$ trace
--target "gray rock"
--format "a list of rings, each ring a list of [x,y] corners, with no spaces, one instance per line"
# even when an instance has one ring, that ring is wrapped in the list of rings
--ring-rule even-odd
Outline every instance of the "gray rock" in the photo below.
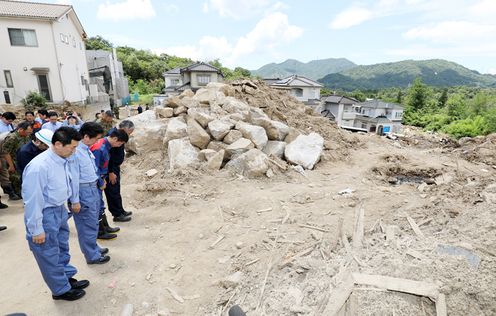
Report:
[[[224,158],[225,154],[225,150],[221,150],[214,155],[209,158],[208,159],[207,157],[208,161],[207,165],[210,170],[218,170],[221,168]]]
[[[211,115],[206,110],[202,109],[190,108],[187,113],[191,117],[197,121],[203,128],[207,128],[209,122],[213,121],[215,118]]]
[[[288,161],[296,165],[300,165],[306,169],[313,169],[315,165],[320,159],[323,150],[323,146],[324,140],[318,133],[312,133],[307,136],[303,135],[298,136],[294,141],[286,145],[285,152],[285,156]]]
[[[243,136],[241,132],[237,130],[232,130],[224,137],[223,142],[230,145],[231,144],[240,139],[244,137]]]
[[[167,130],[166,128],[164,143],[167,144],[170,140],[182,138],[187,136],[188,135],[187,130],[187,126],[183,119],[181,118],[171,118],[168,123],[167,126]]]
[[[230,145],[226,147],[227,158],[230,158],[234,156],[242,154],[246,152],[251,149],[255,148],[254,144],[249,140],[245,138],[241,138],[236,141]]]
[[[268,157],[264,153],[258,149],[251,149],[245,153],[235,157],[230,161],[226,164],[226,168],[230,169],[245,176],[250,177],[259,177],[265,175],[269,167]]]
[[[264,128],[260,126],[257,126],[241,122],[236,123],[236,129],[240,131],[242,133],[243,137],[248,139],[252,141],[258,149],[263,149],[267,143],[268,142],[268,138],[266,132]]]
[[[174,170],[180,168],[184,168],[192,165],[199,162],[198,155],[200,151],[190,143],[188,138],[183,138],[179,139],[175,139],[168,142],[168,153],[170,168],[170,170]]]
[[[187,113],[188,109],[188,108],[184,106],[180,106],[178,107],[173,109],[173,114],[176,116],[181,115],[179,114]]]
[[[199,152],[199,156],[198,157],[200,161],[207,161],[218,152],[212,149],[204,149]]]
[[[219,141],[223,139],[227,134],[234,126],[235,125],[230,122],[229,122],[221,120],[215,120],[208,123],[208,128],[210,132],[210,133],[214,139]]]
[[[173,116],[174,114],[174,109],[169,107],[164,108],[162,107],[157,107],[156,109],[155,107],[155,111],[157,118],[169,118]]]
[[[210,136],[201,126],[197,121],[190,117],[187,121],[187,133],[190,140],[191,144],[201,149],[205,149],[210,141]]]
[[[265,153],[269,156],[271,156],[271,155],[276,157],[283,158],[286,146],[286,143],[281,141],[268,141],[268,142],[263,151]]]

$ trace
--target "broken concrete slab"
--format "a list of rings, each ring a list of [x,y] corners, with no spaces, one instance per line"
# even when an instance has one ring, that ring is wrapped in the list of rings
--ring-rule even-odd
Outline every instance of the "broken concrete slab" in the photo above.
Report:
[[[294,164],[299,165],[307,169],[313,169],[315,165],[320,159],[323,150],[323,146],[324,140],[318,133],[312,133],[306,136],[302,135],[298,136],[295,140],[287,145],[285,149],[285,156],[288,161]]]

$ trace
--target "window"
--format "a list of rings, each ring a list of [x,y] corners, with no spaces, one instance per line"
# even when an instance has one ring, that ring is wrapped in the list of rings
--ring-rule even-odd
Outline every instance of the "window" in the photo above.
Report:
[[[179,79],[171,79],[171,84],[172,86],[176,86],[179,85]]]
[[[8,88],[12,88],[13,86],[13,82],[11,74],[11,71],[9,70],[4,70],[4,74],[6,83],[6,85]]]
[[[202,74],[201,75],[197,75],[198,86],[199,85],[207,85],[210,81],[210,75]]]
[[[396,120],[397,119],[402,118],[403,114],[403,112],[396,112],[395,115]]]
[[[302,97],[303,95],[303,89],[299,88],[296,88],[292,89],[292,94],[297,97]]]
[[[20,46],[37,47],[38,45],[36,34],[34,30],[22,29],[12,29],[10,28],[8,29],[10,41],[12,46]]]

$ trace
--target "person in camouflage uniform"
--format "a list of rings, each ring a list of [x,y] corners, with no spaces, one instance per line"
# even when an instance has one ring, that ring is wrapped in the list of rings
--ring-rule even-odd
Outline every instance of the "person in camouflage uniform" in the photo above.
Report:
[[[107,135],[110,130],[117,124],[117,122],[114,118],[114,115],[112,111],[108,110],[109,111],[104,112],[99,120],[97,120],[97,124],[98,123],[102,126],[104,130],[104,134],[102,135]]]
[[[13,189],[16,195],[21,195],[21,184],[20,177],[22,176],[15,171],[17,152],[21,146],[29,142],[30,140],[30,136],[33,131],[31,123],[25,121],[20,123],[15,131],[7,135],[1,146],[0,150],[2,154],[7,162],[9,166],[9,170],[12,170],[12,166],[14,171],[10,173],[9,179],[12,184]]]

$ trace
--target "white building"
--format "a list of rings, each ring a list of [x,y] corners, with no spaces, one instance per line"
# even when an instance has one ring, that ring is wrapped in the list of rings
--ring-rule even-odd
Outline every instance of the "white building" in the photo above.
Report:
[[[163,74],[165,82],[165,87],[164,92],[169,95],[173,95],[178,94],[187,89],[190,89],[194,91],[206,86],[210,82],[224,82],[224,76],[221,71],[221,70],[207,63],[199,62],[183,68],[177,68],[164,72]]]
[[[323,85],[311,79],[298,75],[292,75],[292,76],[279,80],[269,79],[265,80],[271,87],[277,89],[286,90],[289,94],[293,96],[300,101],[309,104],[315,104],[320,98],[320,92]]]
[[[91,102],[101,102],[101,95],[106,95],[113,99],[114,103],[119,106],[125,103],[123,100],[129,100],[129,94],[128,79],[124,74],[122,62],[118,60],[115,47],[112,52],[103,50],[87,50],[86,55],[90,81]]]
[[[381,135],[391,133],[399,133],[402,127],[402,121],[404,109],[400,104],[384,102],[380,100],[371,100],[361,103],[354,99],[342,96],[332,95],[322,99],[322,107],[318,109],[322,115],[335,120],[339,127],[350,130],[376,133]]]
[[[0,0],[0,98],[0,103],[18,103],[31,91],[36,91],[43,95],[49,102],[60,103],[67,101],[79,103],[85,103],[89,94],[88,84],[89,80],[85,54],[85,43],[86,33],[72,6],[68,5],[34,3],[30,2]]]

